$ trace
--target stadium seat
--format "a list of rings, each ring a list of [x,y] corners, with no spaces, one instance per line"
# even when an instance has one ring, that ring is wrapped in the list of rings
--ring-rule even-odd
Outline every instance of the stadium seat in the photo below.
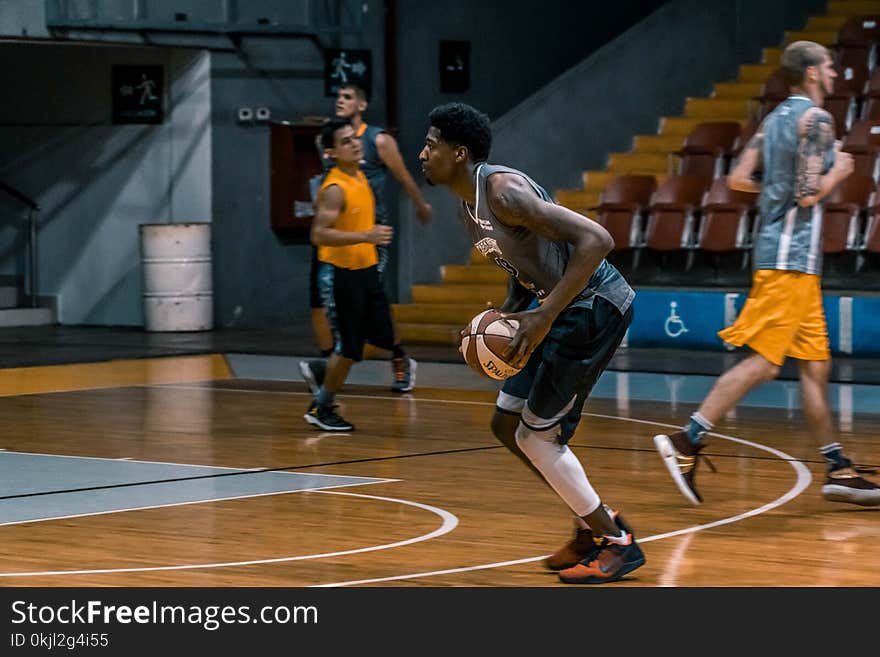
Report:
[[[865,96],[863,100],[860,115],[861,119],[873,119],[880,118],[880,68],[876,68],[870,77],[866,85]]]
[[[615,242],[614,251],[620,251],[630,249],[640,246],[642,242],[644,220],[651,197],[657,187],[656,177],[648,175],[620,175],[611,179],[601,193],[598,206],[590,209],[596,212],[596,220],[609,231]]]
[[[847,133],[843,141],[842,150],[852,153],[854,158],[854,173],[860,175],[867,175],[877,180],[877,156],[880,149],[880,119],[862,119],[855,122]]]
[[[644,251],[660,253],[660,268],[664,270],[669,263],[668,255],[673,254],[686,254],[685,270],[691,267],[692,261],[695,231],[703,195],[710,183],[705,177],[693,175],[681,175],[668,177],[652,196],[645,232]]]
[[[839,30],[836,42],[833,47],[838,51],[846,47],[860,46],[869,50],[869,62],[871,69],[877,64],[877,45],[880,41],[880,15],[861,15],[850,17]]]
[[[863,240],[860,246],[861,257],[859,259],[857,266],[857,270],[870,270],[874,272],[880,272],[880,209],[876,208],[871,208],[867,221]]]
[[[688,135],[681,150],[674,153],[680,158],[678,170],[678,175],[698,175],[711,180],[720,175],[726,174],[734,148],[741,134],[741,126],[739,122],[731,121],[711,121],[698,124]]]
[[[761,95],[754,99],[759,103],[758,113],[756,119],[759,123],[768,114],[780,103],[790,95],[789,87],[784,69],[780,67],[773,71],[769,77],[765,80]]]
[[[700,209],[701,219],[696,245],[700,251],[711,255],[716,266],[721,266],[720,254],[736,253],[742,256],[740,269],[744,269],[748,262],[748,256],[751,243],[750,235],[752,222],[756,208],[758,194],[729,189],[727,176],[720,176],[713,181],[712,185],[705,195]]]
[[[824,266],[826,274],[841,267],[851,271],[855,268],[862,234],[862,227],[869,207],[873,206],[875,185],[873,178],[863,175],[853,174],[836,186],[822,202],[823,217],[822,234],[822,248],[824,256]]]

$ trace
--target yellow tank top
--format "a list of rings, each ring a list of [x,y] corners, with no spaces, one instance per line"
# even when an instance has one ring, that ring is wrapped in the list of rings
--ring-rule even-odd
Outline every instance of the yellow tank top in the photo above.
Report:
[[[375,201],[368,182],[363,172],[358,170],[355,177],[345,173],[333,166],[327,174],[321,186],[321,191],[332,185],[336,185],[342,190],[344,198],[344,207],[333,227],[337,230],[348,232],[362,232],[371,230],[375,224]],[[369,242],[343,246],[318,246],[318,257],[320,261],[330,263],[338,267],[352,270],[368,268],[378,263],[377,247]]]

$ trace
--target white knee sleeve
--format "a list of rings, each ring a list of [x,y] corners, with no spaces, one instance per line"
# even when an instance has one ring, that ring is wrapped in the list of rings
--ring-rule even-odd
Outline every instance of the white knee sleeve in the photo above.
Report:
[[[591,485],[581,464],[572,451],[565,445],[560,445],[557,441],[557,431],[555,427],[545,431],[533,431],[520,422],[515,433],[517,444],[556,492],[577,516],[585,516],[596,510],[600,503],[599,497]]]

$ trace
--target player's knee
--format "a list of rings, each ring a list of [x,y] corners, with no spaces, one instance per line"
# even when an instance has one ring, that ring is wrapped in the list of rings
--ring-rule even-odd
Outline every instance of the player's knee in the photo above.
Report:
[[[768,361],[764,365],[761,372],[763,381],[771,381],[776,379],[779,375],[781,371],[781,367],[774,364]]]
[[[559,445],[557,440],[558,434],[558,427],[553,427],[543,431],[536,431],[528,427],[520,421],[517,427],[515,433],[516,442],[521,451],[525,454],[534,462],[545,460],[549,453],[558,451]]]

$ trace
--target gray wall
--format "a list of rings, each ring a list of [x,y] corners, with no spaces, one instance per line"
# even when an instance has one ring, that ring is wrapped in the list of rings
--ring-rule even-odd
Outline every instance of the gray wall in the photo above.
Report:
[[[332,113],[334,99],[324,95],[323,52],[311,39],[244,38],[239,52],[214,53],[212,57],[212,106],[214,207],[215,312],[219,326],[271,326],[302,320],[308,313],[308,274],[311,256],[310,244],[292,242],[290,237],[273,231],[270,225],[270,192],[269,127],[261,124],[243,125],[235,120],[238,107],[269,107],[273,120],[297,121],[304,116],[326,116]],[[338,47],[372,50],[374,99],[369,109],[369,120],[383,121],[385,92],[381,1],[369,0],[363,35],[343,37]]]
[[[0,59],[11,64],[0,68],[0,88],[15,91],[15,102],[0,104],[0,178],[41,204],[39,243],[40,294],[58,296],[60,322],[70,324],[142,325],[141,282],[138,224],[177,221],[211,221],[209,56],[199,51],[100,46],[1,43]],[[168,92],[164,125],[113,125],[110,105],[112,64],[164,64]],[[22,273],[20,244],[13,243],[16,233],[8,228],[0,234],[0,271],[5,274]],[[0,195],[0,217],[5,223],[22,216],[23,210],[5,195]]]
[[[45,0],[0,0],[0,34],[11,36],[26,37],[44,37],[48,35],[45,16]]]
[[[37,195],[47,208],[43,238],[44,292],[62,293],[62,322],[140,324],[139,277],[133,230],[142,221],[213,220],[214,289],[217,326],[266,326],[301,321],[307,313],[310,247],[272,231],[269,214],[269,138],[267,125],[239,125],[234,118],[238,107],[269,107],[274,120],[298,120],[301,116],[329,114],[333,100],[324,96],[322,49],[313,39],[290,37],[244,37],[235,51],[227,38],[203,38],[215,51],[199,55],[197,95],[211,107],[194,103],[188,129],[178,133],[174,121],[158,128],[109,126],[104,74],[119,48],[84,47],[71,68],[48,65],[32,52],[4,51],[19,70],[0,74],[5,90],[22,84],[32,100],[14,118],[31,117],[34,126],[0,127],[0,176]],[[457,98],[486,110],[496,122],[495,159],[525,168],[550,189],[576,185],[582,168],[602,167],[609,151],[627,151],[633,134],[655,132],[660,115],[681,113],[685,96],[707,94],[713,82],[732,78],[740,61],[757,60],[761,47],[778,43],[784,29],[800,29],[806,16],[825,8],[818,0],[730,0],[669,2],[632,30],[611,41],[629,23],[652,11],[660,2],[572,3],[567,0],[520,2],[399,0],[396,4],[398,89],[397,128],[403,155],[414,176],[430,107]],[[400,202],[398,228],[398,278],[402,301],[412,283],[437,281],[440,264],[465,261],[470,247],[454,221],[451,197],[443,190],[425,189],[437,212],[434,222],[425,228],[413,221],[409,201]],[[375,90],[367,121],[386,125],[383,0],[344,1],[348,11],[357,6],[363,27],[358,33],[323,36],[323,45],[372,50]],[[471,40],[471,89],[463,95],[439,93],[438,44],[441,39]],[[174,10],[192,11],[192,19],[210,23],[222,19],[221,3],[198,0],[148,0],[113,4],[131,13],[136,5],[152,20],[168,20]],[[0,34],[14,35],[40,21],[22,0],[2,0]],[[252,23],[263,15],[283,23],[292,4],[275,0],[237,2],[238,20]],[[0,246],[7,244],[0,274],[14,267],[9,229],[0,232]],[[173,63],[169,48],[138,49],[139,57]],[[87,98],[68,107],[65,94],[71,87]],[[159,43],[181,43],[182,35],[151,35]],[[635,86],[623,85],[621,69],[637,79]],[[193,153],[179,164],[169,164],[175,153]],[[44,117],[35,119],[29,107],[47,107]],[[178,207],[178,200],[194,203],[191,209]]]
[[[490,160],[522,168],[550,190],[579,187],[582,170],[604,168],[609,153],[630,151],[633,135],[656,133],[660,116],[682,114],[686,96],[708,96],[714,83],[736,78],[738,64],[759,61],[762,48],[780,43],[784,30],[800,29],[809,14],[822,12],[825,3],[818,0],[777,0],[770,4],[762,0],[676,0],[664,6],[504,114],[492,114],[490,102],[480,103],[476,93],[460,98],[487,111],[493,120],[494,144]],[[409,276],[414,283],[438,281],[441,264],[466,261],[471,248],[462,231],[448,228],[454,222],[455,203],[445,191],[429,189],[426,193],[439,215],[432,226],[413,228],[409,237],[415,257],[409,258]],[[418,59],[414,55],[401,53],[403,62]]]

